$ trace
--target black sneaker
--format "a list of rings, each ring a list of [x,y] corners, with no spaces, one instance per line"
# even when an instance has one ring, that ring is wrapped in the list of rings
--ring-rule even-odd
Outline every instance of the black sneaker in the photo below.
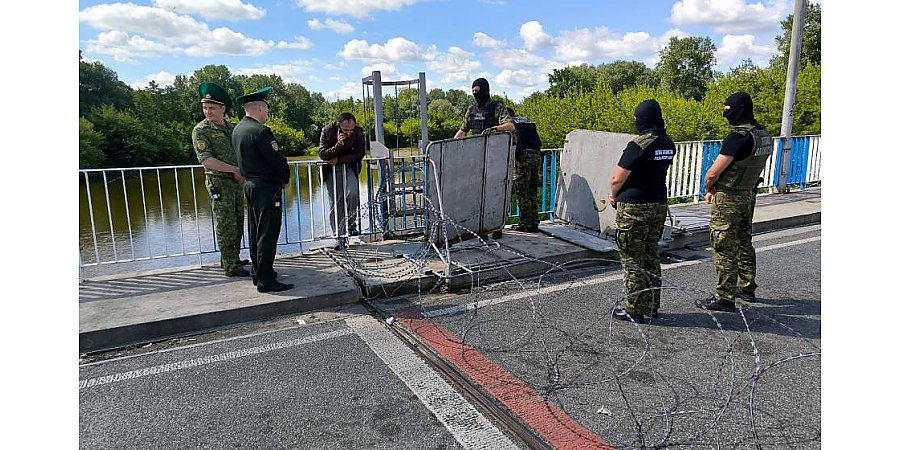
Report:
[[[699,299],[695,301],[695,305],[699,308],[713,311],[734,312],[736,311],[734,302],[724,301],[720,301],[714,298],[709,298],[705,299]]]
[[[293,288],[295,284],[289,283],[285,284],[277,281],[274,281],[271,285],[267,286],[259,285],[257,287],[258,292],[264,293],[265,292],[277,292],[289,290]]]
[[[613,313],[613,318],[620,320],[627,321],[633,321],[636,323],[643,324],[646,322],[643,315],[631,314],[627,312],[624,308],[620,307],[616,307]]]
[[[251,276],[251,272],[246,269],[242,268],[240,270],[233,273],[227,274],[228,277],[247,277]]]
[[[502,238],[502,230],[497,230],[491,234],[491,238],[496,240]]]

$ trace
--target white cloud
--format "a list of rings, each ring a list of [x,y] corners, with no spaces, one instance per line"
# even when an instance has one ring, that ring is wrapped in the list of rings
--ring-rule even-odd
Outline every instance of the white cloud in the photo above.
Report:
[[[148,87],[151,81],[155,81],[159,87],[172,86],[176,76],[165,71],[162,71],[158,73],[147,75],[144,80],[138,80],[129,84],[134,89],[143,89]]]
[[[525,44],[525,48],[532,51],[545,47],[550,46],[553,42],[552,38],[544,32],[543,27],[538,21],[530,21],[523,24],[520,28],[519,33]]]
[[[176,52],[173,48],[157,42],[146,39],[140,36],[134,35],[118,31],[101,32],[95,39],[88,41],[87,51],[91,53],[109,55],[119,62],[136,63],[135,58],[146,58],[157,57],[164,54],[170,54]]]
[[[256,74],[261,75],[269,75],[274,74],[280,76],[285,82],[292,83],[301,83],[301,75],[308,73],[312,63],[304,61],[297,61],[287,64],[278,64],[266,66],[261,66],[249,68],[241,68],[234,71],[234,75],[246,75],[248,76]]]
[[[350,33],[356,29],[351,24],[341,21],[337,21],[327,17],[324,23],[315,18],[307,21],[307,24],[310,29],[315,30],[329,29],[339,34]]]
[[[472,73],[480,69],[482,64],[478,61],[471,58],[475,55],[457,47],[450,47],[447,52],[442,53],[434,52],[431,59],[426,64],[427,69],[441,75],[441,83],[454,84],[469,82],[473,79]]]
[[[337,54],[347,60],[358,60],[368,62],[411,61],[424,59],[423,53],[417,44],[402,37],[396,37],[387,41],[384,45],[378,44],[369,45],[366,40],[352,40],[346,43],[343,50]]]
[[[248,38],[241,33],[233,31],[227,28],[218,28],[212,31],[210,39],[184,49],[184,53],[189,56],[200,57],[208,57],[218,55],[229,55],[234,56],[249,55],[256,56],[264,54],[271,50],[274,45],[273,41],[265,41]]]
[[[160,8],[119,3],[99,5],[87,8],[79,13],[79,20],[97,29],[106,31],[88,42],[88,51],[96,53],[112,55],[116,60],[132,62],[136,59],[145,58],[167,53],[199,57],[205,57],[219,55],[248,55],[257,56],[270,52],[275,42],[253,39],[225,27],[210,30],[207,24],[200,22],[189,16],[177,14]]]
[[[512,67],[516,68],[521,67],[535,67],[545,65],[548,61],[544,58],[521,49],[506,49],[504,50],[490,50],[487,54],[494,66],[503,68]]]
[[[180,15],[162,9],[132,4],[114,3],[116,4],[103,4],[87,8],[79,13],[79,20],[99,30],[112,30],[125,33],[140,34],[155,38],[175,40],[192,43],[200,41],[209,36],[210,31],[208,26],[188,16]]]
[[[658,37],[654,37],[645,32],[629,32],[620,36],[604,26],[593,30],[581,29],[565,31],[555,40],[558,44],[555,48],[557,58],[564,61],[630,57],[651,59],[657,57],[658,53],[668,42],[671,37],[675,36],[682,37],[687,35],[678,29],[670,30]]]
[[[507,42],[502,40],[498,40],[491,37],[484,33],[476,32],[473,37],[473,41],[472,44],[477,47],[484,48],[493,48],[495,49],[505,47],[507,44]]]
[[[251,20],[260,19],[266,15],[266,11],[250,4],[246,4],[238,0],[154,0],[153,4],[159,8],[177,13],[198,15],[207,19],[228,21]]]
[[[280,41],[276,46],[277,48],[282,49],[299,49],[303,50],[311,48],[313,44],[311,40],[305,37],[301,36],[297,36],[294,41],[289,43],[285,41]]]
[[[346,15],[353,16],[359,18],[367,17],[372,11],[389,11],[398,10],[407,6],[422,2],[423,0],[344,0],[340,1],[328,0],[295,0],[298,6],[309,12],[317,12],[335,16]]]
[[[382,80],[386,76],[392,76],[397,74],[398,72],[397,68],[393,64],[383,63],[378,63],[376,64],[364,66],[360,73],[364,76],[369,76],[374,71],[380,71],[382,76]]]
[[[347,82],[341,87],[336,90],[328,92],[323,96],[327,99],[332,100],[341,99],[345,99],[349,98],[353,96],[359,97],[361,92],[361,85],[357,83],[351,82]]]
[[[756,64],[760,66],[766,65],[771,57],[775,54],[776,50],[774,42],[767,45],[760,45],[756,43],[756,37],[752,35],[725,35],[722,40],[721,44],[717,50],[715,56],[719,66],[728,67],[735,65],[746,59],[750,59]]]
[[[503,69],[495,78],[496,84],[501,87],[534,87],[548,82],[548,74],[540,70],[517,70]]]
[[[776,28],[787,12],[787,0],[769,0],[765,5],[761,2],[749,3],[745,0],[682,0],[675,3],[672,8],[669,20],[676,25],[698,25],[711,26],[717,33],[766,31]]]

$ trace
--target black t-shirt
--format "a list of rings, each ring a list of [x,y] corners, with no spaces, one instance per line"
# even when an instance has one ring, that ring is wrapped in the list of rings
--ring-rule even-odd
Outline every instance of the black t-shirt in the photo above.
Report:
[[[748,133],[744,135],[735,131],[731,131],[726,137],[723,142],[720,152],[721,155],[732,156],[737,161],[745,159],[750,155],[753,149],[754,141],[752,134]]]
[[[660,135],[644,151],[634,142],[630,142],[623,151],[617,166],[632,171],[616,196],[616,201],[628,203],[665,203],[667,199],[667,189],[665,181],[667,171],[672,162],[676,151],[674,143],[667,135]]]

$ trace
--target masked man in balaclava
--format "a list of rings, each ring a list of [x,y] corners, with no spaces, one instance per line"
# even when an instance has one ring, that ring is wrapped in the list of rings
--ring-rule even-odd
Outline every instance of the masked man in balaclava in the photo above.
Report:
[[[774,141],[754,117],[752,100],[747,93],[738,92],[725,99],[723,115],[733,127],[722,143],[721,151],[705,176],[705,201],[711,204],[710,232],[712,255],[718,278],[714,297],[696,302],[697,307],[717,311],[735,311],[735,304],[738,299],[751,303],[756,301],[756,256],[751,240],[751,228],[757,190],[761,175],[773,150]]]
[[[620,320],[630,320],[643,324],[648,317],[656,318],[660,303],[661,270],[657,244],[662,237],[667,211],[667,195],[666,174],[675,154],[675,145],[666,132],[660,106],[657,101],[650,99],[642,102],[635,108],[634,119],[639,136],[627,144],[610,179],[609,205],[616,209],[616,240],[623,268],[626,292],[625,305],[614,308],[613,317]]]
[[[456,133],[454,137],[459,138],[464,136],[471,130],[473,135],[482,134],[489,134],[495,132],[515,132],[515,125],[506,107],[500,102],[491,99],[489,84],[485,78],[477,78],[472,85],[472,93],[475,99],[475,104],[469,106],[466,112],[463,125]]]
[[[473,135],[484,134],[490,134],[496,132],[515,132],[515,125],[507,108],[500,102],[491,99],[489,84],[485,78],[477,78],[472,85],[472,93],[475,99],[475,104],[469,106],[465,114],[463,126],[456,133],[454,138],[464,137],[468,131],[472,131]],[[502,229],[492,233],[492,238],[497,239],[502,236]]]

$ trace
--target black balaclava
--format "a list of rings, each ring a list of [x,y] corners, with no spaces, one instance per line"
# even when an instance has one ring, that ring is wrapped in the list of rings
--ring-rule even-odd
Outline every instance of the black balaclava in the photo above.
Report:
[[[480,88],[479,93],[472,93],[479,107],[483,107],[490,102],[490,91],[489,84],[487,80],[483,78],[478,78],[473,82],[472,87],[479,86]]]
[[[751,97],[746,92],[737,92],[728,97],[723,104],[729,108],[723,110],[723,115],[732,126],[747,123],[756,123],[753,111],[753,105]]]
[[[635,123],[638,132],[642,134],[654,130],[660,132],[665,132],[665,128],[660,105],[656,100],[648,99],[640,103],[636,108],[634,113]]]

